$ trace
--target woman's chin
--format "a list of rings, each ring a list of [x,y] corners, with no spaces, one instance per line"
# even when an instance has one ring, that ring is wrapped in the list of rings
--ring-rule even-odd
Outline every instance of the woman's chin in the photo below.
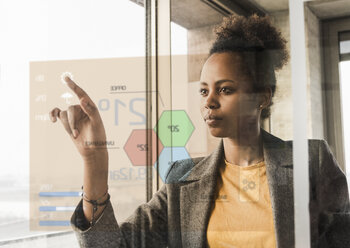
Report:
[[[220,138],[225,137],[227,137],[227,133],[222,129],[221,128],[217,128],[209,127],[209,132],[210,132],[212,136]]]

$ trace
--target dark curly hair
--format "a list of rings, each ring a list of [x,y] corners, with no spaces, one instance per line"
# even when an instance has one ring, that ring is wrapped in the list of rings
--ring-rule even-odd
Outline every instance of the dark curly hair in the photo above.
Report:
[[[261,17],[256,14],[247,17],[236,15],[232,15],[228,17],[224,17],[223,22],[219,25],[215,27],[214,31],[216,35],[216,39],[210,50],[209,56],[215,53],[230,52],[242,52],[243,57],[253,78],[253,87],[256,92],[261,92],[271,87],[272,95],[273,97],[276,89],[276,82],[275,71],[280,69],[288,62],[289,56],[286,46],[287,41],[282,37],[281,32],[276,29],[271,23],[270,18],[267,16]],[[262,110],[261,118],[264,119],[270,117],[270,107],[272,104],[272,100],[268,107]]]

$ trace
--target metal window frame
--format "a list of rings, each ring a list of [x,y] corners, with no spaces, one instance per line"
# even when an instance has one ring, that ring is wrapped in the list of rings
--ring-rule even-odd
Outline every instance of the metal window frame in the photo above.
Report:
[[[152,130],[155,124],[157,127],[157,134],[160,135],[158,125],[158,121],[163,110],[172,110],[172,96],[171,65],[171,9],[170,0],[144,0],[146,24],[146,49],[145,53],[146,73],[146,130]],[[152,179],[153,166],[152,164],[153,150],[157,150],[156,154],[159,154],[158,142],[155,142],[156,147],[152,147],[152,132],[147,132],[146,141],[149,148],[146,155],[147,166],[146,167],[146,201],[148,202],[153,196],[153,191],[158,191],[162,184],[159,174],[159,165],[157,160],[156,180]],[[151,94],[154,92],[156,93],[155,97]],[[170,117],[170,126],[172,121]],[[171,161],[172,159],[172,151],[171,153]]]
[[[339,76],[340,49],[339,46],[339,33],[341,32],[350,30],[350,17],[343,17],[334,19],[322,21],[323,50],[324,58],[324,62],[323,66],[324,70],[323,87],[323,96],[325,100],[324,106],[325,126],[325,136],[340,166],[344,172],[346,171],[345,164],[345,156],[343,134],[341,106],[340,81]]]

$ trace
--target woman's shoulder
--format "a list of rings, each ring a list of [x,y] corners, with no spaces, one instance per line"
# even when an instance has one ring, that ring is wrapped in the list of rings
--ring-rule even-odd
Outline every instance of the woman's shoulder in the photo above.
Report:
[[[293,148],[294,146],[295,148],[295,143],[293,139],[283,139],[280,137],[276,135],[274,135],[262,129],[263,131],[264,145],[269,148],[272,148],[272,151],[283,151],[292,152]],[[307,140],[309,156],[312,157],[322,157],[328,154],[328,155],[333,156],[332,150],[331,149],[328,143],[325,139],[309,138]]]
[[[284,139],[278,136],[266,131],[267,130],[262,129],[262,131],[265,143],[278,145],[283,146],[292,147],[293,145],[293,139]],[[313,148],[315,147],[325,149],[329,149],[329,146],[326,140],[324,139],[317,139],[313,138],[311,139],[309,138],[307,139],[309,148]]]
[[[317,159],[321,158],[325,156],[334,156],[334,155],[331,148],[328,143],[327,140],[323,139],[316,139],[312,138],[314,139],[307,139],[308,149],[308,154],[310,158],[317,158]],[[286,147],[290,147],[292,150],[294,146],[295,147],[294,141],[292,140],[288,140],[284,141]]]
[[[323,150],[327,150],[329,149],[329,145],[327,141],[324,139],[307,139],[308,147],[310,149],[314,148],[315,149]],[[293,140],[286,140],[285,142],[289,143],[289,144],[293,145]]]

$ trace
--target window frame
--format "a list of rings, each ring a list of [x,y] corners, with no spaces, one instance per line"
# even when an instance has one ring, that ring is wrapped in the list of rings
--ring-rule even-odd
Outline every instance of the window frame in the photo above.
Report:
[[[343,17],[341,18],[331,19],[322,21],[322,34],[323,60],[323,79],[322,86],[324,102],[323,109],[325,130],[324,133],[325,138],[329,144],[340,166],[345,173],[345,158],[342,116],[339,68],[340,57],[339,36],[340,33],[346,31],[350,31],[350,17]],[[334,121],[339,120],[341,121]]]

